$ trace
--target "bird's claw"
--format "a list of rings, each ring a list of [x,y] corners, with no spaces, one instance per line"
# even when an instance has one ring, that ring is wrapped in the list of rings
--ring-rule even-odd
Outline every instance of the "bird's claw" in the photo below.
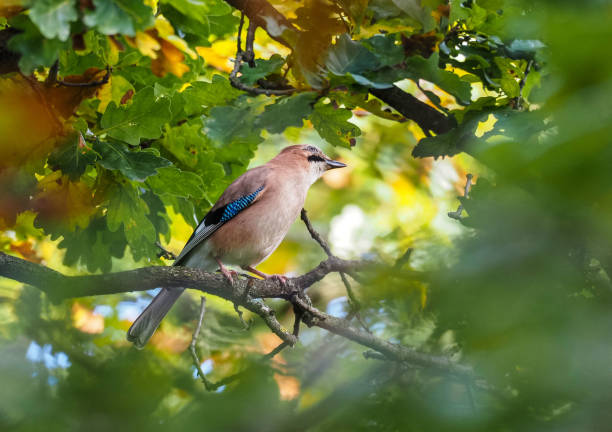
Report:
[[[233,278],[233,277],[238,275],[238,273],[236,271],[232,270],[228,270],[226,267],[220,269],[220,270],[224,277],[228,280],[229,284],[233,286],[234,283]]]
[[[272,274],[274,275],[270,275],[265,279],[267,279],[279,282],[283,287],[286,287],[288,278],[286,276],[277,274]]]

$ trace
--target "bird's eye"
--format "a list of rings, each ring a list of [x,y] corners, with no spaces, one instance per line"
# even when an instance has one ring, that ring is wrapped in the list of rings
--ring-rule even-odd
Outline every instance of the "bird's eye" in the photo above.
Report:
[[[321,157],[317,155],[312,155],[308,156],[308,161],[313,162],[324,162],[324,159]]]

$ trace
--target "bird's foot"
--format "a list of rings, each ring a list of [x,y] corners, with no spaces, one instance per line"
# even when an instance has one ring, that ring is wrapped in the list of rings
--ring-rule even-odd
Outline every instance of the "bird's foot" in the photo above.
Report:
[[[230,269],[225,268],[221,268],[220,270],[223,275],[228,281],[230,284],[231,285],[233,286],[234,282],[233,277],[239,276],[237,275],[239,274],[235,271]]]
[[[238,274],[236,271],[229,269],[223,265],[223,263],[218,259],[216,259],[217,262],[219,266],[219,269],[223,275],[233,287],[233,277],[238,276]]]
[[[288,278],[286,276],[277,274],[272,274],[274,275],[266,275],[265,279],[268,280],[278,281],[282,286],[286,287]]]
[[[261,277],[266,280],[271,280],[279,282],[283,287],[286,287],[288,278],[286,276],[277,274],[270,275],[262,272],[250,266],[245,266],[242,268],[252,273]]]

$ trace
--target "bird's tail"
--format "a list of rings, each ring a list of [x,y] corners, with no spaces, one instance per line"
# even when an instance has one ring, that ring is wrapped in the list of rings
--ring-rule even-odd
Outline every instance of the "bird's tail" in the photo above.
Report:
[[[136,319],[128,331],[127,335],[127,339],[131,342],[138,348],[143,348],[147,343],[154,333],[162,320],[184,290],[183,288],[167,289],[163,288],[156,296],[141,314]]]

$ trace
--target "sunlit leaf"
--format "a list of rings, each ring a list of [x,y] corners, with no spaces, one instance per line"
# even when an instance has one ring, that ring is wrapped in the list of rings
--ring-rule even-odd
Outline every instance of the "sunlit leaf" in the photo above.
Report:
[[[56,37],[62,41],[66,41],[70,33],[70,23],[77,20],[77,12],[73,1],[69,0],[38,0],[34,2],[29,14],[30,18],[38,27],[45,38],[52,39]]]
[[[258,120],[258,124],[272,133],[282,133],[288,126],[301,127],[305,119],[309,116],[312,111],[314,102],[316,97],[316,93],[303,93],[278,99],[274,104],[267,105]]]
[[[359,127],[347,121],[352,117],[351,111],[343,108],[334,107],[332,103],[326,104],[318,102],[315,106],[310,118],[314,127],[322,138],[323,138],[331,144],[336,146],[351,147],[355,143],[355,138],[361,134]]]
[[[93,164],[100,155],[84,140],[81,133],[74,133],[68,137],[63,146],[59,148],[51,154],[48,160],[49,165],[54,169],[60,169],[63,173],[68,175],[71,180],[74,180],[81,176],[89,165]]]
[[[91,27],[95,27],[101,33],[110,35],[119,33],[134,37],[136,31],[145,29],[153,24],[153,10],[138,0],[93,0],[94,10],[86,12],[83,20],[85,24]]]
[[[202,179],[199,175],[188,171],[184,171],[174,167],[163,167],[158,170],[158,174],[148,179],[146,183],[152,187],[157,194],[169,194],[186,198],[204,198],[204,187]]]
[[[156,231],[154,226],[147,216],[149,213],[149,209],[145,202],[140,197],[135,187],[129,184],[118,185],[117,183],[109,192],[109,199],[107,215],[107,221],[108,229],[112,232],[116,232],[122,226],[127,241],[136,259],[154,254],[156,249],[155,243],[156,239]]]
[[[122,106],[117,106],[115,102],[110,101],[101,121],[101,125],[105,133],[114,138],[122,140],[130,144],[135,145],[143,138],[158,138],[161,134],[161,126],[170,119],[169,100],[166,98],[155,99],[153,88],[147,87],[137,92],[133,99],[132,104],[126,107]]]
[[[157,169],[170,165],[169,161],[160,157],[155,152],[143,150],[139,151],[131,151],[125,144],[108,141],[98,141],[93,146],[94,151],[98,153],[100,157],[97,163],[108,169],[121,171],[127,178],[137,181],[144,181],[147,177],[157,174]]]
[[[285,61],[280,55],[275,55],[267,60],[259,59],[255,60],[255,67],[251,68],[246,64],[242,65],[240,71],[241,73],[240,80],[246,84],[252,85],[260,79],[264,78],[269,75],[274,73],[278,73]]]

